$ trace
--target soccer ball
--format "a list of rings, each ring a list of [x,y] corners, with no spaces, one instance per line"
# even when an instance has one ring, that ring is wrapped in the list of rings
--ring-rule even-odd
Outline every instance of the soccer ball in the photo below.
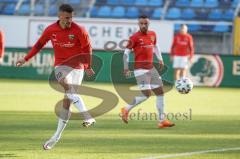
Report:
[[[182,94],[186,94],[190,92],[192,90],[193,86],[193,85],[192,81],[188,78],[182,78],[180,79],[175,82],[175,86],[178,92]]]

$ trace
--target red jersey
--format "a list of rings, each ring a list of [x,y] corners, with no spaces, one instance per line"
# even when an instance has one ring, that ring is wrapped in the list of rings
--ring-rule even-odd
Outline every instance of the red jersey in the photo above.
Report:
[[[4,55],[4,36],[2,31],[0,29],[0,57],[1,59]]]
[[[59,20],[46,28],[41,36],[38,40],[25,58],[26,62],[27,61],[32,57],[37,54],[50,39],[54,50],[54,66],[62,65],[66,65],[71,67],[74,68],[83,68],[81,67],[83,66],[79,64],[84,64],[85,67],[90,67],[91,61],[91,56],[92,50],[89,38],[87,33],[84,28],[73,22],[72,23],[70,28],[68,28],[62,29],[59,24]]]
[[[134,68],[136,69],[140,69],[138,68],[145,69],[149,69],[153,68],[153,60],[154,54],[153,56],[154,51],[153,51],[156,44],[156,33],[153,31],[149,31],[145,34],[139,31],[138,31],[130,37],[127,47],[129,49],[133,49],[134,55],[134,61],[135,59]]]
[[[188,54],[191,58],[192,57],[194,53],[194,49],[192,36],[189,34],[183,34],[179,33],[175,35],[174,38],[171,50],[171,56],[188,56]]]

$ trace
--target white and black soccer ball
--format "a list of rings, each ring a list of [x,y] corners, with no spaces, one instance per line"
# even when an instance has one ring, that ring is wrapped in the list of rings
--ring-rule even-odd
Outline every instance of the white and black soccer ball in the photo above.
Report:
[[[192,90],[193,86],[193,85],[192,81],[188,78],[184,77],[186,78],[182,78],[178,80],[175,82],[175,86],[178,92],[182,94],[186,94],[190,92]]]

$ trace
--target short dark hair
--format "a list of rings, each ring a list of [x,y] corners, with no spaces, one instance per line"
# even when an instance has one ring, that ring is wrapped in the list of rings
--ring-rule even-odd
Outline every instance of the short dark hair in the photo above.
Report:
[[[150,18],[146,15],[141,15],[137,18],[139,19],[143,18],[141,19],[146,19]]]
[[[72,13],[74,11],[71,5],[67,4],[61,4],[59,7],[59,12],[63,12]]]

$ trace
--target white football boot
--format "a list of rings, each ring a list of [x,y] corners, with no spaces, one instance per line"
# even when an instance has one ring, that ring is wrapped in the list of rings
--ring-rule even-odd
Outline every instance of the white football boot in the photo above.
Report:
[[[96,122],[97,121],[93,118],[88,119],[84,120],[82,124],[84,128],[85,127],[88,127],[93,126]]]
[[[45,150],[49,150],[53,148],[55,144],[59,141],[59,139],[53,138],[49,139],[48,142],[47,140],[43,146],[44,151]]]

